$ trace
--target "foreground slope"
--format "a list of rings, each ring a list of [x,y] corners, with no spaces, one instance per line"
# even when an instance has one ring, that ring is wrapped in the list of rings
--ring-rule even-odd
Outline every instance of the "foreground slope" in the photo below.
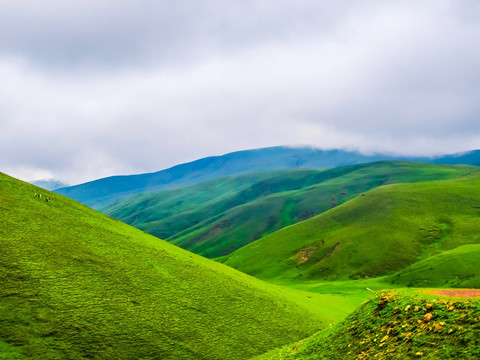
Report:
[[[261,282],[222,265],[197,256],[98,213],[69,199],[0,174],[0,358],[59,359],[93,358],[98,359],[184,359],[244,359],[277,346],[303,338],[322,327],[322,319],[312,298]]]
[[[222,259],[226,264],[263,279],[302,279],[331,280],[354,279],[386,275],[402,269],[418,261],[451,249],[468,244],[480,244],[480,175],[470,175],[459,179],[408,184],[397,184],[380,187],[313,218],[281,230],[254,242],[238,250]]]
[[[384,292],[362,306],[341,323],[326,331],[321,332],[299,342],[255,358],[256,360],[297,359],[311,360],[316,359],[364,359],[368,358],[389,359],[478,359],[480,355],[480,300],[442,298],[425,295],[409,295],[392,292]]]
[[[309,147],[279,147],[274,147],[234,152],[222,156],[208,157],[153,173],[125,176],[114,176],[78,185],[55,190],[57,192],[97,209],[104,207],[132,195],[147,192],[181,187],[200,183],[222,177],[260,171],[301,168],[327,168],[385,160],[401,160],[422,162],[454,164],[478,164],[480,160],[480,150],[433,158],[418,158],[382,154],[364,155],[357,152],[338,150],[322,150]]]
[[[106,214],[196,253],[209,257],[218,257],[229,253],[263,236],[326,211],[333,207],[341,204],[359,194],[382,185],[401,182],[411,182],[455,178],[480,169],[469,166],[451,166],[406,162],[376,162],[367,164],[340,167],[324,171],[316,170],[288,170],[273,172],[268,172],[224,178],[193,186],[175,190],[144,194],[129,198],[104,210]]]

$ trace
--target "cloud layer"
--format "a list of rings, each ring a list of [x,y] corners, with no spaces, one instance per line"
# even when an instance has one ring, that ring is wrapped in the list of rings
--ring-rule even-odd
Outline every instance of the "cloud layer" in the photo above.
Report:
[[[124,0],[80,1],[21,1],[0,3],[0,170],[28,180],[52,177],[75,183],[115,174],[155,171],[181,162],[242,149],[284,144],[303,144],[326,148],[344,148],[420,155],[461,151],[480,147],[479,97],[480,93],[480,50],[474,40],[480,38],[480,6],[476,1],[441,0],[419,1],[267,1],[128,1]]]

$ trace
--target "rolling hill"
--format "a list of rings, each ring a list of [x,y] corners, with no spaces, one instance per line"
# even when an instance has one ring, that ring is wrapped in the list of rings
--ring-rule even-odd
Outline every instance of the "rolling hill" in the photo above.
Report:
[[[126,197],[137,194],[192,185],[227,176],[263,171],[299,168],[310,168],[321,169],[384,160],[400,160],[446,164],[480,164],[480,150],[458,154],[428,158],[397,156],[383,154],[365,155],[355,152],[340,150],[322,150],[309,147],[275,147],[235,152],[221,156],[209,157],[178,165],[168,169],[153,173],[124,176],[113,176],[74,186],[57,189],[55,191],[96,209],[99,209],[117,202]]]
[[[128,198],[103,210],[106,214],[196,253],[213,258],[230,253],[261,237],[285,227],[302,221],[326,211],[347,201],[352,198],[373,188],[386,184],[455,178],[480,169],[470,166],[452,166],[404,162],[376,162],[365,164],[346,166],[323,171],[301,169],[259,173],[229,177],[175,190],[149,193]]]
[[[190,253],[96,212],[72,200],[25,183],[0,173],[0,359],[78,359],[83,358],[108,359],[245,359],[280,345],[301,339],[324,327],[330,319],[327,310],[321,306],[321,297],[265,283],[220,264]]]
[[[473,244],[471,245],[464,245],[421,260],[401,270],[397,273],[388,277],[388,281],[395,287],[438,287],[465,288],[480,288],[480,270],[478,264],[480,264],[480,244]]]
[[[256,277],[275,281],[336,280],[357,279],[387,275],[403,269],[421,260],[467,244],[480,244],[480,174],[471,174],[459,179],[418,183],[386,185],[368,192],[313,218],[283,229],[262,238],[222,258],[226,264]]]
[[[468,299],[451,299],[419,293],[391,292],[382,292],[355,311],[344,321],[325,331],[320,332],[306,339],[255,358],[255,360],[288,360],[301,359],[305,360],[324,359],[341,360],[374,358],[385,359],[478,359],[480,355],[480,300]]]

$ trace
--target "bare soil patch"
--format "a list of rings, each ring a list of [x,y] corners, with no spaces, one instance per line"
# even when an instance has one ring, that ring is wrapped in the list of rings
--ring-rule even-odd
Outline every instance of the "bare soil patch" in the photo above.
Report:
[[[444,289],[440,290],[434,290],[432,291],[434,294],[451,297],[473,298],[480,298],[480,289]]]

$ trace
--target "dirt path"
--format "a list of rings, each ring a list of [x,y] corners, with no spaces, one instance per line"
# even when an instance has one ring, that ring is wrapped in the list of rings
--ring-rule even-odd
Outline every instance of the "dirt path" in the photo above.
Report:
[[[432,293],[434,294],[451,297],[475,298],[480,298],[480,289],[447,289],[443,290],[433,290]]]

